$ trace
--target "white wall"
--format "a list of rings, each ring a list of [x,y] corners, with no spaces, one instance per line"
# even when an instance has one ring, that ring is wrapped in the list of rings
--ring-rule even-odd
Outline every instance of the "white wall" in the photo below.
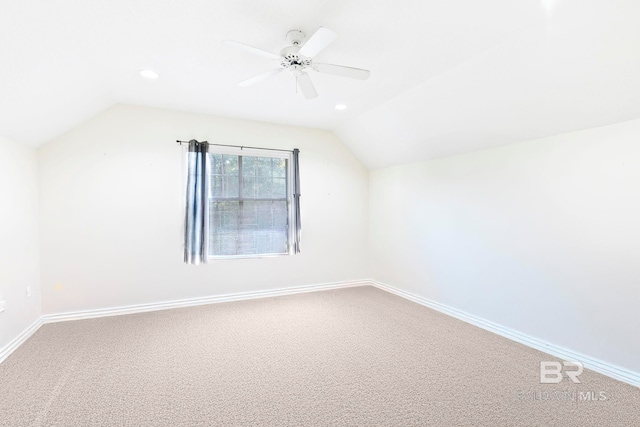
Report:
[[[156,109],[118,105],[39,149],[43,312],[50,313],[91,309],[338,281],[368,278],[367,247],[368,225],[368,173],[330,132]],[[301,255],[259,259],[219,260],[203,266],[189,266],[182,263],[183,200],[182,195],[182,150],[174,141],[192,138],[220,143],[300,150],[303,234]]]
[[[631,370],[640,371],[640,307],[640,119],[615,125],[561,135],[425,162],[372,171],[370,185],[370,233],[373,275],[377,280],[564,347]]]
[[[36,150],[0,137],[0,301],[6,301],[6,310],[0,314],[0,350],[31,325],[41,315],[41,306],[38,261],[39,256],[38,237],[38,219],[37,212],[38,194],[37,165]],[[31,297],[27,296],[27,287],[31,287]]]

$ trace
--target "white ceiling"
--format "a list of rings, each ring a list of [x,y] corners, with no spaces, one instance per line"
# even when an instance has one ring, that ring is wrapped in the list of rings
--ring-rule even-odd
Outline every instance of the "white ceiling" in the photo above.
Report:
[[[640,117],[640,3],[636,0],[369,0],[180,0],[121,0],[99,1],[75,0],[0,0],[0,135],[38,147],[117,102],[330,129],[370,168],[427,159]],[[332,29],[340,37],[316,58],[320,61],[370,69],[373,73],[368,81],[351,80],[329,75],[311,74],[320,96],[310,102],[295,93],[294,81],[284,73],[251,87],[237,87],[236,83],[274,67],[274,62],[222,45],[224,39],[232,39],[275,52],[288,44],[284,36],[289,29],[300,29],[310,35],[319,25]],[[162,77],[157,80],[142,80],[137,71],[144,68],[155,69]],[[339,112],[332,107],[341,102],[349,107]]]

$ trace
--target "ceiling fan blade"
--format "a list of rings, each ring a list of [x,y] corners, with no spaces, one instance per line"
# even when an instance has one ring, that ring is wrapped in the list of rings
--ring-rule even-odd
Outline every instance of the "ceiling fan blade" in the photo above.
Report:
[[[281,56],[261,49],[257,48],[238,42],[231,40],[223,40],[223,44],[241,49],[253,54],[276,60],[281,60]]]
[[[318,72],[332,74],[340,76],[363,80],[368,79],[370,75],[370,71],[362,69],[338,65],[318,63],[319,64],[313,64],[313,69]]]
[[[239,83],[238,82],[238,86],[246,87],[247,86],[252,85],[272,76],[274,76],[278,74],[284,70],[281,68],[276,68],[278,69],[273,69],[250,78]]]
[[[310,77],[307,73],[303,72],[300,76],[297,77],[297,82],[300,89],[306,99],[310,99],[314,98],[318,96],[318,94],[312,82]]]
[[[330,30],[321,26],[309,39],[300,49],[298,53],[304,56],[309,58],[313,57],[325,48],[332,42],[337,38],[337,34]]]

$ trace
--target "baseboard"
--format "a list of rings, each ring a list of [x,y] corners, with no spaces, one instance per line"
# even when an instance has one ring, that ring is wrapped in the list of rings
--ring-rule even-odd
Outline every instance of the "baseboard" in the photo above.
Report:
[[[402,290],[374,280],[361,280],[357,281],[338,282],[308,285],[261,291],[256,291],[169,301],[71,312],[43,315],[17,337],[0,350],[0,364],[45,323],[121,315],[226,302],[290,295],[300,293],[359,286],[370,285],[430,308],[491,332],[567,361],[580,361],[587,368],[612,378],[640,388],[640,373],[628,370],[580,353],[544,341],[454,308]]]
[[[337,282],[307,285],[295,287],[280,288],[271,290],[255,291],[178,300],[132,305],[61,313],[44,315],[41,318],[44,323],[86,319],[101,317],[131,314],[168,309],[196,306],[210,304],[245,300],[280,296],[333,289],[366,285],[370,285],[370,281],[349,281],[347,282]]]
[[[0,349],[0,364],[45,323],[49,323],[73,320],[77,320],[138,313],[161,310],[228,302],[289,295],[310,292],[359,286],[370,285],[369,280],[358,281],[335,282],[274,289],[270,290],[254,291],[231,294],[211,296],[160,302],[78,311],[43,315],[17,337]]]
[[[2,348],[0,350],[0,363],[1,363],[31,336],[42,326],[43,322],[42,317],[40,317],[19,335],[7,344]]]
[[[491,332],[567,361],[578,361],[583,363],[584,367],[609,377],[640,388],[640,374],[583,354],[547,342],[465,312],[454,308],[402,290],[374,280],[370,280],[369,284],[383,290],[430,308]]]

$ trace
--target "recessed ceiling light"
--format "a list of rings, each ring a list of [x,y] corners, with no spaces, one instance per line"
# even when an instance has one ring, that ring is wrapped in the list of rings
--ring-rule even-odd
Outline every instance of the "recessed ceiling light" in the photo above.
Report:
[[[333,107],[337,110],[343,110],[347,108],[347,106],[343,104],[338,104]]]
[[[142,77],[149,79],[155,79],[159,77],[159,74],[152,70],[146,69],[142,69],[144,70],[140,70],[139,73]]]
[[[556,7],[557,0],[541,0],[541,3],[544,10],[549,14],[553,12]]]

